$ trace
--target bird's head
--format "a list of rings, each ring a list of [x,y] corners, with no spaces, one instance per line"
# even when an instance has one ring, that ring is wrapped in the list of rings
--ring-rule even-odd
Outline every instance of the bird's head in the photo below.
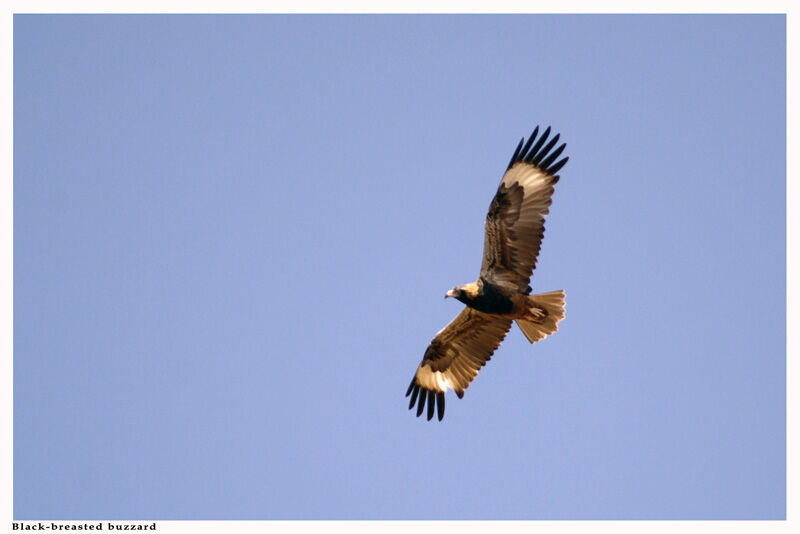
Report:
[[[466,284],[454,287],[446,293],[445,298],[452,297],[465,303],[466,303],[477,297],[479,293],[479,288],[477,284],[473,282],[473,283]]]
[[[445,298],[451,297],[454,298],[458,299],[463,294],[463,290],[460,286],[456,286],[451,289],[445,294]]]

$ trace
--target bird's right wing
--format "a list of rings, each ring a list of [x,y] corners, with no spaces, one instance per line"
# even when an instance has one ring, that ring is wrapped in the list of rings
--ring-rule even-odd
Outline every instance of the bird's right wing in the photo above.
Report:
[[[437,334],[427,349],[406,394],[411,396],[409,410],[418,401],[417,416],[421,415],[427,399],[428,406],[427,417],[429,421],[433,416],[435,407],[438,403],[438,420],[442,419],[444,412],[444,393],[448,387],[453,389],[460,399],[473,379],[477,376],[479,369],[486,363],[505,337],[511,326],[512,319],[485,314],[466,306],[459,315]]]
[[[480,276],[483,280],[512,292],[530,293],[529,283],[539,253],[544,232],[544,221],[549,212],[555,185],[559,178],[557,174],[569,158],[557,159],[567,145],[563,144],[551,152],[561,136],[557,135],[545,144],[550,132],[550,127],[536,141],[538,126],[525,145],[520,141],[489,208],[485,224],[485,244]]]

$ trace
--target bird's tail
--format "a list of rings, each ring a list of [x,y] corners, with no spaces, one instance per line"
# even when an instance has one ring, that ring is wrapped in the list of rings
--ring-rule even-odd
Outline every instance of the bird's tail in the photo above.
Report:
[[[517,319],[518,325],[530,343],[540,340],[558,330],[557,324],[565,317],[565,290],[559,290],[551,292],[528,296],[526,297],[530,314],[524,319]]]

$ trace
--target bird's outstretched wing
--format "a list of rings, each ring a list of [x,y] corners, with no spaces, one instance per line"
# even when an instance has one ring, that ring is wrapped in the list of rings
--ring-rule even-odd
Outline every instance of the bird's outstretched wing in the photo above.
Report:
[[[491,357],[506,335],[510,328],[512,320],[482,313],[467,306],[459,315],[437,334],[428,347],[405,396],[411,395],[409,410],[417,403],[417,416],[421,416],[427,400],[427,420],[432,419],[435,408],[440,421],[443,417],[445,404],[444,395],[447,388],[454,389],[460,399],[463,395],[465,390],[477,375],[479,370]]]
[[[570,158],[557,159],[563,151],[566,143],[553,150],[561,134],[555,136],[545,145],[550,132],[549,126],[537,140],[538,125],[526,143],[521,140],[511,160],[488,211],[485,226],[485,245],[480,277],[486,281],[510,291],[530,294],[529,283],[540,249],[544,231],[544,220],[549,211],[555,184],[560,177],[556,174]]]

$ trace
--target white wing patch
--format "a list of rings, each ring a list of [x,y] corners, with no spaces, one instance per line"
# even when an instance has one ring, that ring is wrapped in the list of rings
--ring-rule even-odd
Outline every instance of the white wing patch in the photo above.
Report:
[[[423,388],[439,392],[444,392],[448,389],[454,389],[454,388],[449,378],[439,371],[432,371],[430,365],[427,364],[420,366],[416,374],[416,381]]]

